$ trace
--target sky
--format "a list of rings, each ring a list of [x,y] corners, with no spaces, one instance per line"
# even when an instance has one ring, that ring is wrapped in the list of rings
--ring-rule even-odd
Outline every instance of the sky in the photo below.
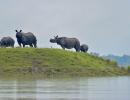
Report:
[[[38,47],[43,47],[48,48],[52,47],[57,48],[61,48],[57,44],[53,44],[49,42],[49,39],[54,37],[56,35],[70,37],[75,37],[79,39],[81,44],[87,44],[89,47],[89,52],[94,52],[98,53],[102,55],[112,54],[117,55],[121,55],[126,54],[130,55],[130,45],[129,47],[130,39],[130,8],[129,3],[130,5],[130,0],[0,0],[0,38],[4,37],[5,36],[10,36],[17,40],[16,39],[15,34],[16,34],[14,30],[18,30],[22,29],[24,33],[25,32],[33,32],[37,37],[38,43]],[[16,46],[18,45],[16,40],[16,44]]]

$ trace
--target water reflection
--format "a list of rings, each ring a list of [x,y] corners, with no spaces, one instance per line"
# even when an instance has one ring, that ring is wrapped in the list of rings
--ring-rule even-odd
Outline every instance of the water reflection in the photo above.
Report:
[[[130,81],[130,77],[112,77],[108,78],[89,78],[71,79],[54,79],[36,80],[27,81],[11,80],[0,80],[0,100],[116,100],[114,99],[121,100],[129,100],[130,98],[130,86],[129,88]]]
[[[25,82],[20,81],[12,80],[14,81],[9,80],[11,81],[0,81],[0,100],[27,100],[25,99],[30,100],[28,99],[32,100],[36,100],[36,93],[37,95],[36,91],[37,87],[36,86],[36,81],[30,81],[32,82],[28,81],[23,81]]]

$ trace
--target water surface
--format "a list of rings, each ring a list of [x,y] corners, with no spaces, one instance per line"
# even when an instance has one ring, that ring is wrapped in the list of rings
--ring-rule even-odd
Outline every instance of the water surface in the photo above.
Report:
[[[21,80],[0,80],[0,100],[130,100],[130,77],[105,77],[103,78],[90,78],[64,79],[50,79],[32,80],[25,81]]]

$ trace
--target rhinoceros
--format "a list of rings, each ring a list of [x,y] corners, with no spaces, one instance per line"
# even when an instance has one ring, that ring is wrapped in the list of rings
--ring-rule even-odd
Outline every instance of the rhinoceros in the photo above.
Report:
[[[37,45],[37,41],[36,36],[32,33],[31,32],[23,33],[21,29],[20,31],[14,30],[16,31],[16,35],[17,41],[20,47],[21,47],[21,43],[22,44],[24,48],[26,44],[27,45],[31,45],[29,46],[32,47],[34,46],[36,49]]]
[[[89,47],[87,46],[89,45],[84,44],[83,43],[80,47],[81,52],[87,52]]]
[[[70,49],[75,48],[75,49],[78,53],[80,50],[80,41],[76,38],[60,37],[59,38],[57,34],[56,38],[55,36],[54,39],[50,39],[51,44],[52,43],[56,43],[62,47],[64,50],[65,48]]]
[[[3,37],[0,42],[0,46],[3,47],[14,47],[15,42],[14,39],[8,36],[9,37]]]

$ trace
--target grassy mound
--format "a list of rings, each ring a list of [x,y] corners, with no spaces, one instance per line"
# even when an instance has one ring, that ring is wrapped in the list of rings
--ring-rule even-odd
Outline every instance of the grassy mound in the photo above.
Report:
[[[128,74],[127,70],[119,68],[117,65],[117,63],[112,61],[102,59],[102,58],[90,55],[90,54],[67,51],[59,49],[40,48],[34,49],[36,48],[0,48],[0,75],[15,75],[13,76],[22,75],[29,75],[29,74],[34,76],[38,75],[45,76],[86,76],[97,76],[124,75]]]

